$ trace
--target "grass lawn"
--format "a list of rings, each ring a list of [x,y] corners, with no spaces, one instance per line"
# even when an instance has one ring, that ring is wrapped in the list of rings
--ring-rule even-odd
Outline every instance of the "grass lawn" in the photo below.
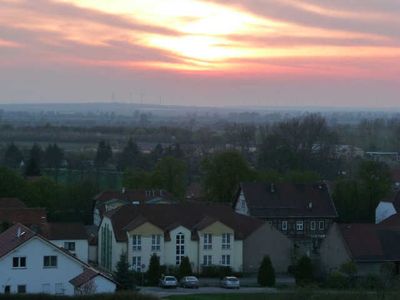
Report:
[[[400,300],[400,292],[386,294],[384,298],[382,294],[378,295],[374,292],[353,291],[347,292],[332,292],[326,291],[312,292],[304,290],[306,291],[289,292],[285,292],[273,294],[234,294],[202,295],[178,296],[171,296],[166,299],[171,300],[383,300]]]

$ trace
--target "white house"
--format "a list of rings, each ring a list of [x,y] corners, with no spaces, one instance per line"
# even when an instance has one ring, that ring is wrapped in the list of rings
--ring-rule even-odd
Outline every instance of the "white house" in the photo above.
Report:
[[[260,262],[264,255],[270,255],[273,262],[280,261],[279,271],[285,271],[290,263],[290,256],[291,242],[282,234],[263,221],[235,213],[229,206],[212,204],[189,203],[185,204],[127,205],[106,213],[103,218],[98,233],[99,265],[110,271],[115,269],[122,253],[126,253],[133,270],[141,272],[148,270],[150,258],[154,253],[158,256],[162,265],[179,266],[184,256],[188,257],[192,265],[193,272],[201,272],[203,267],[212,266],[222,266],[231,267],[235,272],[248,271]],[[245,264],[243,259],[247,255],[253,255],[254,259]],[[270,237],[275,236],[275,243],[271,243]],[[250,243],[245,242],[251,237]],[[260,251],[254,251],[255,246]]]
[[[86,263],[88,263],[89,248],[87,231],[85,227],[82,223],[45,223],[41,228],[40,234],[59,247],[69,251],[71,254]]]
[[[111,293],[115,291],[116,287],[116,283],[105,274],[98,271],[75,257],[68,252],[21,224],[16,224],[0,235],[0,293],[40,293],[64,295],[104,293]]]
[[[380,201],[376,209],[375,214],[375,223],[378,224],[392,216],[400,212],[400,192],[390,198],[386,200]]]

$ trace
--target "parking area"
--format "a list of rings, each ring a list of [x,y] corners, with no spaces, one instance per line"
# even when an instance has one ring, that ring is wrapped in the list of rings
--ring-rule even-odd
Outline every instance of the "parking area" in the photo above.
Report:
[[[182,288],[170,289],[164,289],[157,287],[140,287],[140,293],[150,295],[156,296],[161,298],[176,295],[182,295],[205,294],[229,294],[236,293],[240,294],[241,293],[245,294],[264,293],[270,293],[275,291],[275,289],[268,288],[252,287],[243,287],[239,289],[227,289],[216,287],[201,287],[198,289],[186,289]]]

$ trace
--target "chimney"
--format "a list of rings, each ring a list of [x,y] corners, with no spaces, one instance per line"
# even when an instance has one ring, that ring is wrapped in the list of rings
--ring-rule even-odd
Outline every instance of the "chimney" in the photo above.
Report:
[[[275,191],[275,187],[274,183],[271,183],[270,188],[271,193],[274,193]]]
[[[122,187],[122,194],[125,194],[126,190],[125,187]]]
[[[308,207],[311,211],[313,207],[313,203],[311,202],[309,202]]]
[[[18,227],[16,235],[18,239],[21,235],[21,229],[22,228]]]

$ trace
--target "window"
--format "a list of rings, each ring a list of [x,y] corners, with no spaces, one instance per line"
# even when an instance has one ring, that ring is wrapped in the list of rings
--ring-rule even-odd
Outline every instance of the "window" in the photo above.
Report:
[[[229,233],[226,233],[222,234],[222,248],[223,250],[227,250],[231,248],[231,234]]]
[[[282,221],[282,225],[280,226],[282,226],[282,230],[285,231],[287,231],[288,227],[288,222],[286,221]]]
[[[319,230],[324,230],[325,228],[325,222],[323,221],[319,221]]]
[[[74,252],[75,250],[75,242],[64,242],[64,249],[65,249],[69,251]]]
[[[134,256],[132,260],[132,269],[137,272],[141,272],[142,266],[141,260],[141,256]]]
[[[10,294],[11,292],[11,286],[10,285],[6,285],[4,288],[4,294]]]
[[[21,294],[25,294],[26,292],[26,285],[18,285],[17,288],[17,293]]]
[[[212,248],[212,234],[206,233],[206,235],[205,233],[203,237],[204,245],[204,250],[211,250]]]
[[[142,246],[141,239],[141,235],[133,235],[132,238],[133,247],[133,251],[141,251],[141,244]]]
[[[152,251],[160,251],[161,237],[161,235],[152,235]]]
[[[304,227],[304,225],[303,221],[296,221],[296,230],[299,231],[303,231]]]
[[[13,268],[26,268],[26,257],[13,257],[13,261],[12,259],[13,264]]]
[[[230,266],[230,255],[222,255],[222,265],[225,266]]]
[[[63,283],[56,283],[55,286],[55,294],[58,295],[63,295],[65,292],[65,290],[63,286]]]
[[[44,256],[43,259],[43,266],[46,268],[53,268],[57,267],[57,256]]]
[[[203,258],[203,265],[206,266],[211,266],[212,264],[212,256],[210,255],[204,255]]]
[[[185,242],[185,238],[183,233],[178,233],[176,237],[176,265],[180,265],[181,261],[185,254],[185,245],[184,247]]]
[[[312,231],[316,230],[316,221],[311,221],[310,224],[310,228]]]

